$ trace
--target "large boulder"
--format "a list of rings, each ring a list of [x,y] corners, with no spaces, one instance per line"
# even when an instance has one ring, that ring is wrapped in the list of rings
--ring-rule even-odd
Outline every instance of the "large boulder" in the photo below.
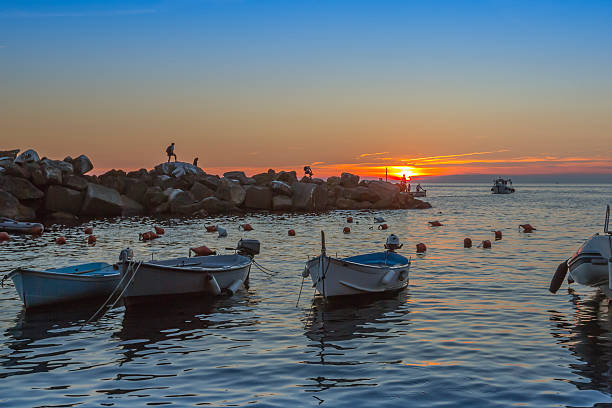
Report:
[[[73,167],[71,163],[66,162],[62,160],[53,160],[45,158],[38,163],[44,168],[45,167],[53,167],[59,169],[63,175],[68,174],[73,174]]]
[[[81,214],[93,216],[110,216],[121,215],[121,198],[118,191],[97,184],[89,183],[85,195],[81,210]]]
[[[50,161],[44,164],[41,164],[40,168],[42,172],[43,181],[44,179],[43,185],[62,184],[62,169],[58,166],[53,165]],[[34,177],[34,173],[32,176]]]
[[[137,178],[131,177],[126,177],[124,180],[124,194],[131,199],[141,204],[145,204],[145,195],[147,191],[148,187],[146,183]]]
[[[81,155],[76,158],[72,160],[72,165],[74,170],[74,174],[79,175],[83,175],[93,169],[93,165],[88,157],[84,155]]]
[[[248,184],[248,179],[246,175],[243,171],[231,171],[223,174],[224,178],[225,178],[238,181],[239,183],[244,185]]]
[[[400,191],[399,185],[387,182],[381,181],[372,181],[367,184],[367,188],[378,197],[378,200],[393,201],[398,199]]]
[[[4,174],[11,176],[30,179],[31,174],[27,167],[12,162],[8,162],[3,165],[5,169]]]
[[[292,209],[293,202],[292,198],[287,196],[281,195],[277,195],[273,197],[272,208],[273,210],[278,211],[287,211]]]
[[[198,178],[198,182],[199,182],[205,186],[215,191],[220,183],[220,177],[216,175],[203,175]]]
[[[359,184],[359,177],[360,176],[349,173],[345,173],[347,172],[341,174],[340,183],[343,186],[348,188],[355,187]]]
[[[231,203],[227,201],[223,201],[215,197],[209,197],[202,200],[199,204],[201,209],[206,211],[210,215],[224,214],[229,212],[233,207]]]
[[[291,186],[284,182],[280,181],[271,181],[270,186],[274,194],[279,195],[292,196],[293,192]]]
[[[174,193],[169,197],[168,201],[170,205],[170,209],[171,213],[178,214],[184,214],[186,213],[183,207],[194,204],[194,198],[190,192],[186,191],[178,190],[180,191]],[[190,212],[195,212],[198,208],[197,208]]]
[[[145,193],[144,198],[144,205],[148,208],[154,208],[168,201],[168,196],[163,193],[160,187],[155,186],[153,187],[148,187]]]
[[[63,180],[63,185],[70,188],[81,191],[85,190],[87,187],[88,182],[85,178],[74,175],[67,175],[62,178]]]
[[[253,176],[252,177],[257,185],[263,186],[267,185],[274,180],[275,174],[274,170],[271,169],[267,171],[269,172],[261,173],[257,174]]]
[[[126,216],[138,215],[144,213],[144,207],[138,202],[126,195],[121,195],[120,199],[121,211],[121,215]]]
[[[12,161],[16,158],[18,153],[19,153],[20,149],[15,149],[13,150],[1,150],[0,153],[0,160],[4,159],[2,158],[7,158],[11,160]]]
[[[343,189],[343,197],[346,198],[357,201],[368,201],[373,202],[379,200],[379,196],[373,191],[363,186],[358,186],[358,187]]]
[[[13,219],[22,221],[33,220],[35,217],[35,212],[32,208],[22,205],[17,198],[12,195],[4,190],[0,190],[0,217],[5,217]]]
[[[231,202],[235,206],[239,206],[243,204],[245,200],[246,196],[246,192],[244,188],[240,185],[239,181],[223,177],[215,193],[216,197],[222,200]]]
[[[295,171],[285,172],[287,171],[280,171],[280,172],[276,174],[276,180],[284,182],[290,185],[294,185],[293,184],[298,182],[297,175]]]
[[[201,183],[197,181],[195,181],[192,185],[190,191],[196,201],[200,201],[204,199],[205,198],[215,195],[215,191],[214,191]]]
[[[340,184],[340,177],[336,176],[332,176],[327,179],[327,184],[330,186],[332,186]]]
[[[336,200],[336,208],[346,210],[351,209],[357,209],[359,204],[355,201],[341,197]]]
[[[167,162],[158,165],[154,168],[155,173],[163,175],[172,176],[176,178],[179,178],[185,175],[192,174],[198,176],[205,175],[204,171],[200,168],[190,163],[182,162]]]
[[[80,191],[57,185],[50,185],[45,198],[45,209],[49,212],[63,212],[73,214],[79,213],[83,200],[83,193]]]
[[[246,190],[246,195],[244,205],[246,208],[255,209],[268,210],[272,208],[272,200],[273,194],[271,188],[267,187],[257,186],[249,186]]]
[[[4,176],[0,176],[0,189],[8,192],[18,199],[21,200],[30,200],[42,198],[44,195],[44,193],[27,180],[23,178],[18,177]]]
[[[38,153],[32,149],[28,149],[20,154],[20,155],[16,157],[15,162],[16,163],[38,162],[40,159]]]
[[[314,205],[314,192],[317,187],[317,185],[309,183],[294,183],[293,186],[293,209],[300,211],[308,211],[313,209]]]

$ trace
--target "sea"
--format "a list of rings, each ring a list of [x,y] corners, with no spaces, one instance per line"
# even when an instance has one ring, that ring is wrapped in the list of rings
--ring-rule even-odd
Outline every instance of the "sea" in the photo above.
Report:
[[[262,253],[254,258],[262,268],[253,266],[248,290],[213,300],[206,296],[171,301],[157,300],[145,307],[127,310],[120,304],[99,319],[85,324],[100,304],[73,304],[41,311],[26,311],[9,279],[0,290],[0,407],[250,406],[267,407],[612,407],[612,311],[606,298],[595,289],[565,282],[556,295],[547,290],[557,265],[571,256],[583,241],[603,229],[605,204],[612,204],[612,184],[589,185],[539,184],[515,185],[516,194],[492,195],[488,184],[426,184],[431,210],[338,211],[316,214],[261,214],[208,218],[154,218],[143,217],[96,219],[77,227],[54,227],[39,237],[18,236],[0,245],[0,271],[4,274],[17,267],[48,268],[92,261],[116,262],[122,248],[131,247],[137,259],[162,259],[187,255],[190,247],[204,245],[226,254],[242,237],[260,240]],[[388,233],[397,234],[404,246],[399,252],[412,259],[408,288],[399,294],[373,299],[351,299],[337,303],[326,302],[315,294],[311,281],[301,278],[305,262],[320,252],[320,230],[326,233],[327,254],[342,257],[382,250]],[[162,238],[143,244],[137,236],[155,226],[166,228]],[[225,227],[229,235],[223,239],[205,231],[205,224]],[[92,225],[98,244],[89,247],[83,227]],[[537,230],[529,234],[521,232],[519,224],[531,223]],[[374,217],[384,217],[388,230],[379,229]],[[417,256],[415,247],[424,242],[428,251]],[[55,245],[55,238],[62,235],[68,240],[66,245]],[[471,238],[475,246],[464,249],[463,238]],[[478,246],[483,240],[493,241],[490,250]],[[241,231],[239,224],[250,223],[254,231]],[[494,230],[502,231],[502,240],[494,241]],[[441,227],[431,227],[427,221],[441,221]],[[289,228],[297,231],[294,237],[287,236]]]

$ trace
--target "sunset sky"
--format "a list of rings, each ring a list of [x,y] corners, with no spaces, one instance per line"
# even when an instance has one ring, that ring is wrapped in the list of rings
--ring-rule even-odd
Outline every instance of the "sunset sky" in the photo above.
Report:
[[[165,146],[174,141],[179,160],[191,162],[196,155],[205,171],[215,173],[241,168],[252,174],[270,168],[298,170],[311,163],[316,176],[328,177],[347,170],[368,177],[384,176],[385,166],[395,175],[600,173],[612,174],[612,1],[436,1],[355,1],[176,0],[162,1],[4,1],[0,5],[0,149],[33,148],[52,159],[87,154],[98,170],[149,168],[165,160]]]

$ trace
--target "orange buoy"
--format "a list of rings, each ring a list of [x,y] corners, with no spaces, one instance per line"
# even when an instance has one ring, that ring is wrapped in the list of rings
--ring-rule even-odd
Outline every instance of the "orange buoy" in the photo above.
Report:
[[[416,252],[419,253],[425,253],[427,249],[426,245],[424,243],[420,243],[416,245]]]
[[[443,226],[443,224],[438,221],[429,221],[430,226],[435,227]]]
[[[347,222],[348,223],[353,223],[353,217],[349,216],[349,218],[348,216],[346,220]]]
[[[498,231],[494,231],[495,235],[495,240],[501,240],[502,238],[502,231],[500,230],[496,230]]]
[[[523,228],[523,232],[526,233],[530,233],[537,229],[535,228],[529,224],[522,224],[518,226],[520,227],[518,228]]]
[[[189,254],[190,256],[192,251],[196,256],[204,256],[215,255],[217,251],[210,250],[207,246],[203,245],[204,246],[197,247],[193,247],[189,249]]]
[[[205,226],[207,232],[217,232],[217,227],[214,225],[210,226]]]
[[[469,238],[465,238],[464,241],[464,248],[471,248],[472,246],[472,240]]]
[[[380,224],[378,227],[379,230],[386,230],[388,229],[388,225],[386,224]]]
[[[57,237],[55,241],[57,243],[55,244],[61,245],[66,244],[66,238],[63,236],[59,236],[61,237]]]
[[[347,234],[351,232],[350,227],[344,227],[343,231],[346,235]]]
[[[95,245],[95,244],[97,240],[97,238],[93,235],[89,235],[88,240],[88,244],[91,245]]]
[[[291,229],[289,230],[288,231],[288,236],[294,236],[296,235],[295,230]]]
[[[0,233],[0,242],[8,241],[12,240],[11,239],[8,233],[3,231],[1,232]]]
[[[158,238],[157,234],[151,231],[146,232],[141,234],[139,234],[139,240],[144,241],[152,240]]]
[[[88,235],[94,234],[93,233],[93,228],[91,227],[86,227],[83,232]]]
[[[482,248],[491,248],[491,241],[489,240],[486,240],[482,241]]]
[[[155,226],[154,225],[155,232],[157,235],[161,235],[165,234],[165,229],[161,227]]]
[[[31,227],[28,232],[32,235],[41,235],[43,232],[44,228],[40,225],[36,225],[32,227]]]
[[[239,227],[239,229],[242,229],[244,231],[252,231],[253,229],[253,227],[249,224],[241,224]]]

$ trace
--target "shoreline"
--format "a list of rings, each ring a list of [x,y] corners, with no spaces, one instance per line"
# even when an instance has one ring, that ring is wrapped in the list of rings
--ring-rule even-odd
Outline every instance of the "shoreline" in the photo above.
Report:
[[[217,215],[243,215],[251,212],[270,211],[280,213],[324,212],[330,210],[426,209],[431,207],[430,203],[414,198],[411,193],[400,192],[400,184],[381,181],[360,180],[360,176],[348,173],[324,179],[304,177],[299,180],[295,171],[276,171],[272,169],[249,177],[242,171],[229,171],[220,176],[209,174],[193,164],[181,162],[161,163],[150,170],[142,169],[135,171],[112,170],[100,175],[87,175],[94,167],[87,156],[82,155],[74,159],[67,157],[63,160],[40,159],[36,151],[27,150],[20,154],[18,150],[0,152],[0,216],[22,221],[39,221],[45,224],[79,224],[80,220],[100,217],[144,215],[154,216],[163,215],[207,217]]]

